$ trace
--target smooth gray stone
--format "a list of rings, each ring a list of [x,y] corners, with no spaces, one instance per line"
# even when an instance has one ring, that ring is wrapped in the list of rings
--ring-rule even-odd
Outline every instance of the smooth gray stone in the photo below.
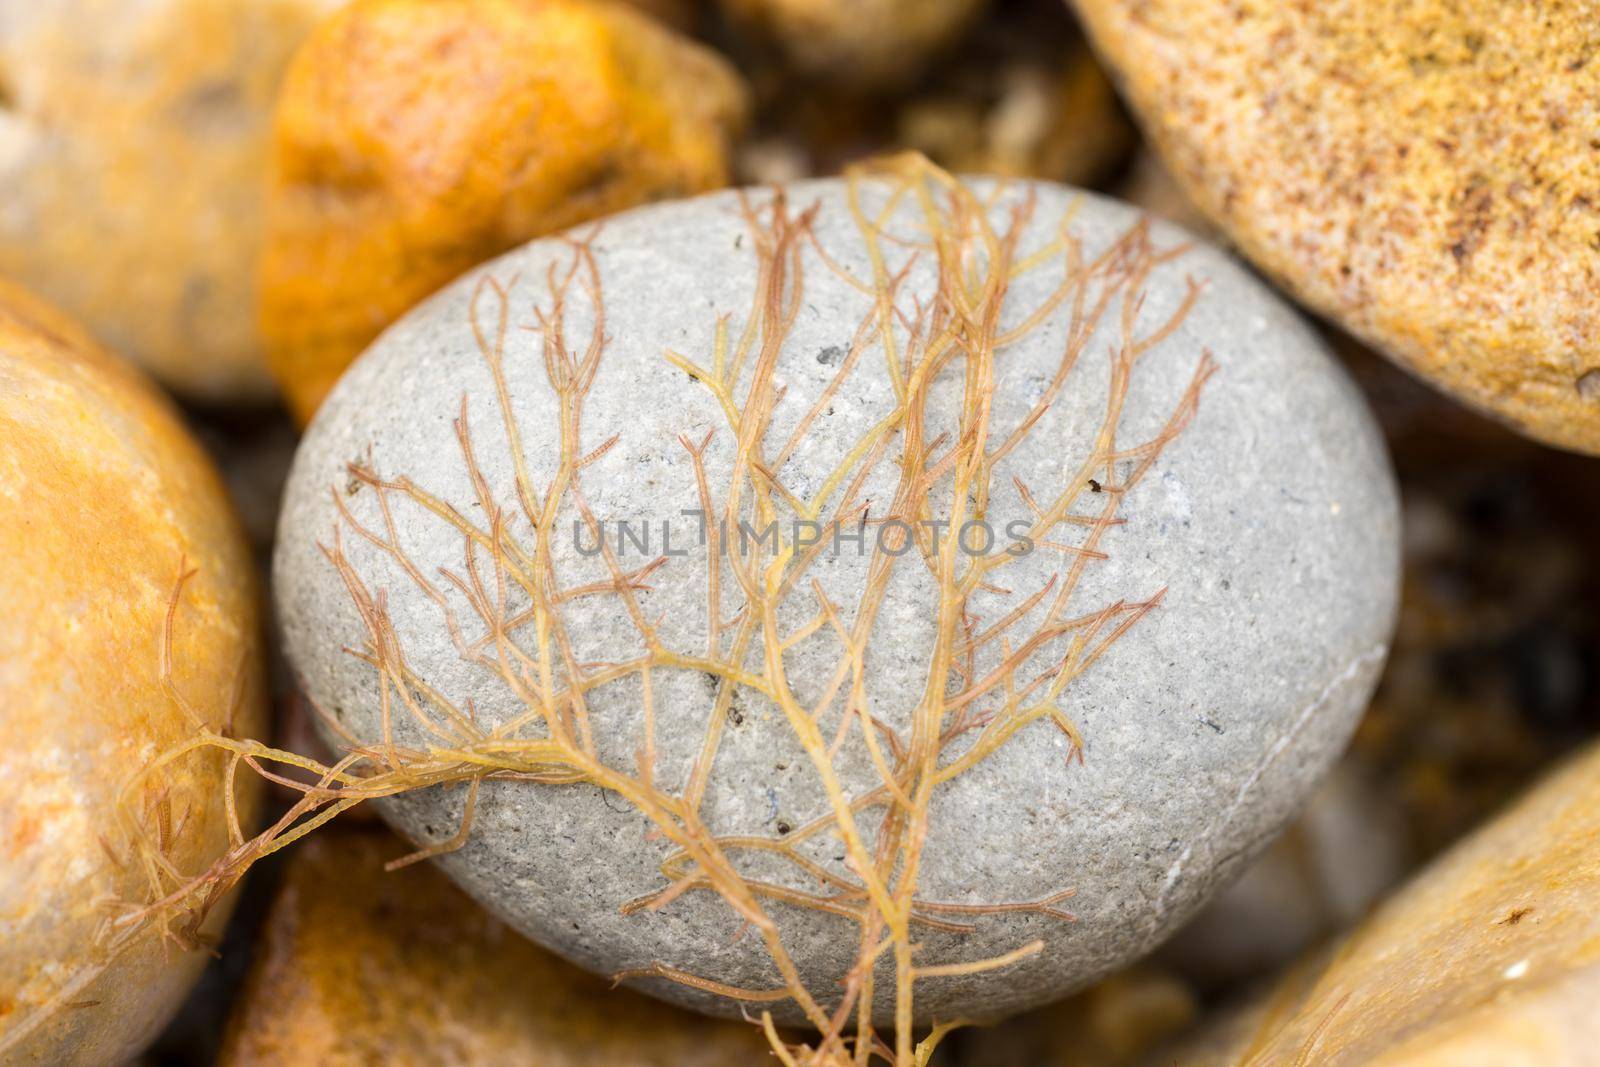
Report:
[[[1152,327],[1179,306],[1187,277],[1204,284],[1198,303],[1172,336],[1137,363],[1117,439],[1125,447],[1148,439],[1171,413],[1208,349],[1218,363],[1192,422],[1130,491],[1063,617],[1165,593],[1058,701],[1085,739],[1081,764],[1054,723],[1032,722],[992,757],[936,792],[917,896],[960,905],[1032,901],[1071,887],[1072,923],[1029,911],[978,917],[970,934],[914,927],[922,965],[986,958],[1042,938],[1044,951],[1002,970],[918,982],[917,1019],[1000,1016],[1061,996],[1152,950],[1282,829],[1347,742],[1380,672],[1395,618],[1399,566],[1396,492],[1383,442],[1357,391],[1303,320],[1224,253],[1199,244],[1149,275],[1139,322]],[[381,533],[377,493],[350,476],[347,463],[368,461],[384,479],[404,475],[486,527],[452,427],[464,398],[476,456],[515,536],[533,542],[517,510],[512,463],[490,376],[468,320],[475,285],[489,275],[510,289],[505,371],[533,485],[542,498],[557,464],[558,414],[535,324],[574,248],[547,238],[479,267],[418,307],[381,337],[341,381],[302,441],[288,487],[275,560],[275,593],[289,657],[310,697],[364,743],[381,736],[376,673],[345,650],[368,640],[346,589],[321,548],[335,536],[386,609],[415,672],[489,726],[523,710],[509,686],[454,647],[438,607],[380,550],[341,523],[335,500]],[[706,551],[695,543],[697,490],[684,444],[714,431],[705,462],[720,505],[736,442],[709,390],[664,358],[668,348],[710,368],[718,316],[737,339],[756,288],[755,245],[734,192],[635,210],[609,219],[594,236],[608,343],[582,412],[582,451],[616,443],[581,472],[582,489],[597,517],[650,521],[655,555],[663,519],[673,523],[673,552],[637,597],[668,648],[697,656],[707,648]],[[713,893],[692,890],[658,911],[623,915],[620,906],[668,884],[658,867],[669,847],[622,797],[588,786],[502,781],[485,784],[469,844],[439,862],[469,893],[521,932],[603,974],[659,961],[742,988],[781,985],[760,939]],[[713,832],[778,837],[827,811],[823,789],[780,711],[756,691],[739,689],[702,811]],[[998,465],[989,514],[996,530],[1029,516],[1012,476],[1046,500],[1086,456],[1105,407],[1120,300],[1025,443]],[[803,300],[774,372],[784,392],[765,442],[769,460],[835,374],[870,303],[805,246]],[[875,716],[902,732],[922,691],[935,636],[931,579],[914,551],[897,565],[866,655],[866,686]],[[856,439],[896,405],[880,348],[873,346],[777,477],[806,498]],[[997,226],[1030,188],[1038,200],[1019,255],[1054,241],[1063,218],[1092,258],[1141,217],[1130,207],[1056,185],[1016,183],[994,202]],[[681,791],[713,705],[714,679],[698,670],[654,670],[659,782]],[[990,448],[1039,400],[1062,355],[1067,307],[997,356]],[[771,910],[814,995],[831,1003],[858,949],[853,921],[776,902]],[[466,577],[461,534],[420,507],[389,494],[400,539],[421,573],[441,586],[469,642],[486,632],[439,569]],[[616,596],[593,596],[563,604],[579,661],[623,661],[644,648]],[[838,264],[866,279],[869,265],[839,179],[792,185],[791,208],[817,207],[813,232]],[[640,687],[636,675],[589,694],[600,757],[631,772],[643,738]],[[1068,568],[1073,556],[1041,545],[1002,569],[1004,592],[978,593],[969,604],[978,633]],[[384,801],[387,819],[419,844],[445,841],[457,830],[466,790],[455,786]],[[784,666],[797,695],[816,701],[838,661],[839,643],[825,630],[787,651]],[[846,542],[810,569],[848,621],[868,562]],[[556,567],[569,587],[605,577],[604,561],[578,553],[570,504],[558,521]],[[959,372],[948,369],[931,390],[928,441],[951,429],[962,398]],[[855,726],[837,762],[845,788],[859,794],[880,781]],[[1060,281],[1058,265],[1014,280],[1006,319],[1017,321]],[[893,502],[899,435],[861,491],[881,516]],[[923,252],[896,296],[907,315],[933,295],[932,256]],[[728,1014],[739,1006],[656,978],[638,984],[666,998]],[[590,336],[591,302],[574,283],[566,335],[579,353]],[[740,857],[745,874],[816,890],[770,857]],[[805,581],[779,614],[792,631],[817,611]],[[818,837],[807,854],[845,876],[837,838]],[[916,238],[917,208],[903,198],[890,226]],[[892,1016],[891,970],[880,969],[877,1015]],[[397,709],[394,737],[412,745],[425,740]],[[1153,223],[1158,249],[1186,241],[1180,230]],[[884,206],[887,185],[863,186],[869,212]],[[1019,686],[1049,662],[1042,651],[1016,672]],[[725,572],[723,620],[743,601]],[[1011,631],[1018,644],[1044,614],[1038,606]],[[496,300],[480,292],[483,328],[494,331]],[[844,702],[837,698],[820,720],[831,739]],[[1096,514],[1104,496],[1083,492],[1074,512]],[[1000,658],[992,641],[978,658],[979,677]],[[636,568],[651,558],[630,544],[621,565]],[[1054,539],[1081,545],[1083,528],[1063,526]],[[911,252],[887,244],[892,272]],[[934,497],[948,511],[948,478]],[[760,670],[759,640],[745,663]]]

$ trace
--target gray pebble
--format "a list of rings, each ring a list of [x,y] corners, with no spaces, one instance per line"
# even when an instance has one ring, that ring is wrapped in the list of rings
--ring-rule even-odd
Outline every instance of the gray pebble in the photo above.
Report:
[[[1099,516],[1114,495],[1120,519],[1084,557],[1088,526],[1062,525],[1005,564],[969,602],[964,641],[1049,587],[1006,633],[1014,651],[1037,629],[1081,557],[1080,578],[1056,618],[1069,620],[1121,602],[1096,637],[1130,625],[1056,700],[1083,743],[1043,718],[935,794],[916,896],[936,906],[1039,902],[1070,888],[1071,921],[1033,909],[978,915],[931,909],[912,932],[921,966],[993,957],[1039,939],[1043,950],[1004,968],[918,982],[917,1019],[1001,1016],[1063,995],[1150,951],[1237,873],[1292,817],[1347,741],[1379,673],[1395,619],[1398,568],[1396,493],[1383,443],[1358,393],[1306,324],[1226,254],[1199,244],[1158,264],[1142,281],[1136,331],[1144,335],[1178,310],[1192,278],[1201,293],[1174,332],[1135,363],[1115,439],[1122,450],[1152,439],[1198,388],[1194,417],[1133,483],[1137,454],[1098,469],[1072,502],[1073,515]],[[380,548],[354,532],[339,508],[383,538],[382,492],[407,555],[449,606],[469,646],[487,632],[447,572],[471,587],[461,533],[417,503],[351,475],[354,462],[391,481],[404,475],[487,530],[453,425],[463,406],[477,460],[511,537],[531,546],[492,376],[469,321],[474,298],[489,343],[506,293],[505,376],[532,486],[541,502],[558,466],[561,417],[537,326],[570,267],[564,334],[576,359],[591,340],[594,312],[574,243],[546,238],[481,266],[415,309],[374,344],[328,399],[300,447],[286,492],[274,584],[289,657],[310,697],[356,739],[382,737],[377,673],[348,651],[369,638],[325,547],[335,542],[383,605],[414,672],[488,728],[525,710],[510,684],[457,649],[437,602]],[[592,232],[606,343],[578,425],[582,454],[608,447],[581,470],[580,488],[625,571],[670,551],[634,597],[666,650],[702,657],[708,649],[707,548],[699,544],[698,491],[688,446],[699,447],[720,508],[738,441],[708,384],[667,359],[669,349],[711,372],[720,316],[737,345],[757,291],[757,236],[732,191],[620,214]],[[471,895],[524,934],[602,974],[663,963],[735,986],[766,989],[782,984],[761,939],[714,893],[692,889],[658,910],[624,914],[621,907],[669,885],[659,866],[672,848],[627,800],[590,784],[485,783],[468,844],[439,862]],[[872,340],[848,363],[871,299],[835,269],[870,282],[870,263],[841,179],[789,186],[787,210],[816,212],[798,254],[804,284],[770,373],[779,398],[763,442],[769,478],[808,500],[854,444],[898,404],[881,344]],[[784,840],[829,810],[820,780],[776,703],[736,685],[700,812],[713,833]],[[1107,407],[1124,301],[1116,295],[1058,393],[1021,444],[996,464],[986,515],[996,553],[1018,546],[1007,525],[1034,517],[1016,479],[1045,507],[1089,454]],[[935,648],[935,584],[917,549],[895,563],[865,654],[865,696],[873,715],[904,742]],[[1130,207],[1055,185],[973,183],[998,229],[1035,197],[1016,255],[1022,261],[1067,230],[1092,261],[1141,219]],[[992,452],[1045,399],[1069,341],[1070,299],[996,356],[988,448]],[[719,683],[701,669],[652,669],[657,784],[681,795],[702,742]],[[812,993],[830,1005],[857,953],[856,923],[833,913],[766,901]],[[578,596],[560,605],[575,658],[589,670],[642,655],[645,644],[620,597]],[[643,740],[642,686],[637,671],[586,695],[597,754],[610,766],[634,774]],[[388,820],[422,846],[455,834],[468,791],[453,785],[382,802]],[[848,541],[828,545],[807,571],[851,626],[877,537],[898,538],[871,524],[864,554]],[[806,706],[821,702],[840,662],[841,643],[825,625],[785,650],[786,681]],[[922,466],[936,465],[960,438],[964,361],[954,358],[930,385]],[[569,496],[552,530],[554,567],[568,589],[608,578]],[[935,293],[934,254],[922,249],[895,292],[897,346]],[[906,433],[897,431],[854,497],[880,518],[894,505]],[[1001,328],[1017,324],[1062,282],[1060,256],[1013,279]],[[885,270],[897,273],[925,237],[916,199],[900,197],[890,216]],[[881,782],[857,724],[834,760],[843,788],[859,796]],[[823,884],[770,853],[734,852],[744,876],[815,893]],[[947,740],[944,764],[972,746],[1005,694],[1001,685],[962,705],[970,728]],[[795,849],[836,877],[855,882],[838,836],[819,832]],[[995,670],[1003,642],[990,639],[943,690],[956,695]],[[734,1002],[649,977],[641,988],[709,1011],[737,1012]],[[1071,636],[1056,636],[1011,672],[1017,690],[1063,658]],[[779,608],[780,633],[793,633],[819,612],[807,580]],[[719,600],[726,658],[745,598],[725,565]],[[429,743],[396,702],[391,727],[398,744]],[[1147,235],[1157,253],[1184,243],[1182,231],[1155,222]],[[732,395],[741,404],[759,371],[760,335]],[[876,179],[861,187],[866,212],[883,210],[891,185]],[[892,969],[878,970],[877,1016],[892,1018]],[[783,444],[813,405],[818,417],[780,466]],[[817,722],[831,741],[846,701],[838,695]],[[755,190],[746,202],[766,224],[773,193]],[[931,493],[941,517],[952,505],[948,475]],[[513,638],[536,661],[538,634],[528,625]],[[497,598],[495,569],[478,553],[479,580]],[[859,815],[870,848],[883,808]],[[759,632],[743,666],[762,672]],[[528,605],[512,586],[508,615]],[[1216,373],[1196,385],[1205,358]]]

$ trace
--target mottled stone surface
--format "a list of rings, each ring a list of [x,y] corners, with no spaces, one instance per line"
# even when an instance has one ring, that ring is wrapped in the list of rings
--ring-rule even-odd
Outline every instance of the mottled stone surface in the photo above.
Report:
[[[352,832],[339,827],[297,845],[261,933],[250,977],[230,1023],[219,1067],[361,1067],[372,1064],[414,1067],[745,1067],[770,1060],[770,1047],[758,1029],[745,1023],[713,1022],[609,986],[532,944],[492,918],[428,865],[385,873],[384,864],[408,851],[404,843],[377,829]]]
[[[990,452],[1042,407],[1044,412],[996,467],[987,513],[1003,548],[1009,522],[1031,515],[1017,481],[1042,501],[1071,486],[1077,515],[1121,513],[1079,570],[1085,527],[1068,525],[1000,570],[1005,580],[967,601],[972,635],[1014,616],[1016,649],[1044,620],[1050,590],[1080,575],[1059,619],[1165,595],[1056,700],[1083,742],[1081,766],[1065,733],[1047,719],[1027,724],[996,754],[936,790],[918,892],[925,901],[974,905],[1033,902],[1070,887],[1074,923],[1027,910],[977,918],[970,933],[916,927],[922,960],[982,959],[1040,938],[1044,951],[1004,970],[919,984],[918,1015],[999,1015],[1067,993],[1155,946],[1283,827],[1349,736],[1384,658],[1396,604],[1398,517],[1386,454],[1360,398],[1305,324],[1229,258],[1202,245],[1152,267],[1128,313],[1139,337],[1174,315],[1190,277],[1204,285],[1191,312],[1133,368],[1115,441],[1126,450],[1152,438],[1192,387],[1208,349],[1216,363],[1192,421],[1129,489],[1135,459],[1080,477],[1113,395],[1106,352],[1119,348],[1119,296],[1050,403],[1074,302],[1047,303],[1062,275],[1039,260],[1013,280],[1002,321],[1019,321],[1044,301],[1043,323],[995,357]],[[477,269],[397,323],[350,371],[307,433],[290,476],[276,557],[275,590],[289,657],[311,697],[350,734],[370,744],[384,734],[377,676],[342,647],[362,647],[368,634],[323,546],[339,545],[390,619],[411,670],[485,725],[506,721],[524,706],[485,663],[465,660],[437,606],[447,603],[469,645],[485,634],[461,591],[471,587],[460,532],[438,513],[351,474],[352,461],[385,480],[407,476],[473,523],[489,523],[451,424],[463,408],[486,494],[515,513],[514,472],[491,378],[470,322],[475,293],[482,336],[491,339],[506,286],[505,380],[538,500],[556,469],[562,421],[538,334],[516,329],[553,313],[547,282],[561,279],[577,254],[565,242],[544,240]],[[721,508],[735,441],[706,382],[667,361],[669,348],[710,371],[721,316],[731,341],[743,332],[763,231],[748,227],[735,194],[719,194],[610,218],[592,242],[607,339],[575,429],[574,455],[594,453],[579,481],[596,517],[652,522],[653,550],[625,549],[619,567],[637,568],[662,551],[660,521],[673,521],[673,556],[648,574],[637,605],[664,647],[695,655],[707,648],[707,559],[683,510],[700,501],[687,447],[707,439],[704,466]],[[745,987],[771,988],[776,978],[762,946],[711,893],[690,891],[659,911],[622,915],[619,906],[667,885],[657,867],[670,850],[628,802],[594,787],[498,781],[485,784],[469,844],[441,862],[468,891],[521,931],[596,971],[667,963]],[[877,305],[833,269],[873,277],[841,180],[793,185],[786,203],[809,211],[815,243],[797,246],[804,281],[792,326],[762,364],[778,400],[763,450],[788,492],[807,499],[856,441],[897,408],[885,353],[871,335],[849,356],[858,326]],[[763,690],[735,685],[702,810],[711,831],[780,841],[828,810],[818,776]],[[896,564],[865,651],[863,701],[888,730],[908,731],[936,644],[935,590],[917,552]],[[1116,239],[1170,251],[1183,235],[1159,224],[1146,234],[1132,209],[1060,186],[980,184],[997,226],[1034,199],[1016,255],[1025,262],[1066,227],[1092,259]],[[718,683],[698,669],[653,669],[657,782],[681,792],[713,712]],[[850,922],[838,916],[775,902],[775,914],[811,988],[831,991],[857,951]],[[641,654],[641,637],[617,596],[586,594],[564,600],[560,611],[583,669]],[[631,773],[643,744],[640,684],[624,676],[586,694],[601,759]],[[784,651],[785,676],[806,705],[823,701],[840,659],[839,641],[825,628]],[[412,839],[440,843],[456,831],[465,789],[399,797],[386,813]],[[564,589],[608,580],[568,497],[550,549]],[[808,574],[849,621],[871,560],[844,543],[824,551]],[[886,242],[885,272],[908,270],[892,301],[912,321],[933,296],[932,253]],[[935,466],[964,401],[958,363],[928,385],[925,465]],[[888,458],[863,474],[858,493],[881,517],[895,498],[903,434],[890,433]],[[385,537],[380,492],[416,575],[439,576],[438,602],[349,521]],[[835,759],[845,788],[861,796],[880,780],[856,729]],[[567,304],[566,338],[577,359],[591,339],[592,312],[579,271]],[[780,608],[782,634],[801,629],[818,609],[805,585]],[[817,864],[848,879],[838,838],[823,832],[805,847]],[[896,198],[890,229],[900,243],[920,238],[916,198]],[[746,873],[809,889],[817,884],[754,856]],[[979,679],[999,669],[1000,641],[987,641],[964,671]],[[731,625],[743,597],[723,565],[718,619]],[[890,185],[867,179],[859,199],[867,216],[887,207]],[[728,1003],[649,980],[651,991],[726,1012]],[[429,739],[395,703],[393,737],[419,747]],[[830,701],[817,721],[829,739],[838,730],[843,700]],[[1021,688],[1048,662],[1032,657],[1008,673]],[[817,416],[781,465],[782,445],[811,409]],[[975,742],[969,730],[948,739],[947,762]],[[524,626],[514,638],[539,659],[537,632]],[[763,219],[772,194],[753,190],[747,201]],[[1045,635],[1050,662],[1060,662],[1067,640]],[[530,541],[526,519],[507,513],[511,535]],[[928,506],[948,516],[948,486]],[[744,662],[762,673],[759,639]],[[480,553],[485,589],[497,581]]]
[[[1120,77],[1126,97],[1187,191],[1255,263],[1315,308],[1449,393],[1548,444],[1600,454],[1600,204],[1595,133],[1600,95],[1600,27],[1583,5],[1405,0],[1191,2],[1187,0],[1076,0],[1089,34]]]
[[[257,584],[248,548],[212,467],[158,392],[61,315],[0,281],[0,559],[0,780],[6,783],[0,810],[0,1064],[97,1065],[125,1062],[158,1032],[209,957],[149,938],[134,940],[115,956],[98,937],[115,904],[138,905],[150,899],[145,873],[130,855],[123,816],[166,839],[168,859],[181,871],[199,870],[226,846],[221,758],[176,762],[123,797],[124,784],[152,757],[184,740],[195,727],[162,689],[160,637],[181,563],[193,568],[174,626],[172,681],[207,723],[258,735],[265,727]],[[255,806],[254,782],[240,782],[243,819]]]
[[[139,363],[171,389],[203,402],[261,401],[272,394],[255,320],[257,260],[261,246],[262,194],[272,104],[290,55],[318,18],[343,0],[26,0],[0,5],[0,259],[0,270],[61,306],[112,348]]]
[[[1185,1046],[1153,1057],[1151,1064],[1210,1065],[1291,1062],[1392,1067],[1582,1067],[1593,1062],[1600,1031],[1600,919],[1593,905],[1600,888],[1600,748],[1589,747],[1551,774],[1518,803],[1429,866],[1330,951],[1296,966],[1270,994]]]
[[[721,57],[625,6],[579,0],[368,0],[322,23],[291,66],[278,104],[269,179],[266,247],[262,263],[261,322],[274,372],[296,417],[305,422],[339,375],[377,333],[412,305],[469,267],[528,239],[654,199],[692,194],[726,184],[730,142],[744,118],[744,89],[737,75]]]

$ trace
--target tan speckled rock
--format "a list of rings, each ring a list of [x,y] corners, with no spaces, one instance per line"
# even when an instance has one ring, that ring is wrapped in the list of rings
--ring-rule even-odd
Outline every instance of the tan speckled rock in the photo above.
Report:
[[[518,243],[646,201],[714,189],[727,181],[729,145],[747,106],[739,77],[719,56],[627,8],[584,0],[364,0],[319,26],[291,67],[277,112],[262,279],[261,318],[272,368],[299,420],[306,421],[340,374],[384,326],[459,272]]]
[[[1425,0],[1074,0],[1095,42],[1119,73],[1127,97],[1185,188],[1251,258],[1305,301],[1438,386],[1545,443],[1600,454],[1600,141],[1600,23],[1585,5]]]
[[[261,400],[272,393],[254,321],[256,267],[261,227],[260,177],[265,170],[271,105],[290,54],[318,17],[344,0],[5,0],[0,9],[0,271],[35,289],[179,393],[206,402]]]
[[[173,683],[214,728],[229,718],[242,734],[265,728],[257,589],[247,547],[212,467],[156,391],[56,312],[0,281],[0,559],[0,779],[6,786],[0,809],[0,1064],[119,1064],[151,1039],[180,1001],[207,957],[151,938],[137,939],[113,956],[96,937],[113,903],[148,900],[144,872],[130,862],[118,802],[129,776],[193,729],[161,684],[160,637],[181,559],[197,571],[186,585],[174,628]],[[200,869],[225,847],[221,759],[182,760],[129,795],[130,815],[166,838],[168,860],[184,871]],[[246,818],[257,792],[240,785]]]
[[[265,924],[251,978],[232,1020],[220,1067],[360,1067],[377,1063],[396,1067],[746,1067],[774,1061],[759,1028],[742,1023],[709,1021],[622,990],[561,961],[493,920],[430,864],[385,873],[383,863],[407,852],[405,844],[385,833],[331,830],[297,845],[279,896]]]
[[[1150,1062],[1198,1067],[1311,1063],[1323,1067],[1589,1067],[1600,1041],[1600,916],[1594,905],[1600,893],[1600,747],[1591,746],[1504,814],[1468,838],[1415,878],[1328,955],[1301,965],[1273,993],[1192,1045]]]

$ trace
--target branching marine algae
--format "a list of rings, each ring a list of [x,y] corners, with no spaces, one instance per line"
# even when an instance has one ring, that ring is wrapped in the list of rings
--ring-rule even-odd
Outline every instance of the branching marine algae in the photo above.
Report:
[[[585,492],[585,473],[617,440],[582,447],[585,399],[606,358],[609,336],[593,234],[566,237],[566,265],[550,270],[532,330],[556,404],[556,427],[527,428],[514,416],[507,361],[530,358],[510,344],[514,282],[481,276],[470,303],[473,335],[490,374],[515,480],[510,499],[496,498],[466,417],[478,397],[462,397],[454,430],[476,499],[465,508],[371,459],[349,465],[349,484],[330,487],[340,517],[322,548],[364,625],[348,650],[378,681],[381,738],[345,736],[346,752],[332,765],[205,728],[140,774],[215,750],[226,754],[230,785],[240,767],[297,791],[297,803],[253,837],[230,810],[232,850],[206,872],[179,871],[165,859],[166,839],[130,811],[126,830],[148,875],[150,899],[126,907],[107,928],[112,940],[146,932],[192,938],[204,913],[251,865],[361,802],[441,785],[465,784],[464,816],[455,835],[395,862],[398,867],[467,843],[481,787],[503,781],[528,789],[596,786],[640,812],[669,847],[655,892],[615,904],[630,916],[669,908],[689,894],[713,894],[764,944],[776,981],[767,989],[729,985],[686,958],[619,973],[617,980],[664,979],[754,1006],[779,1061],[789,1065],[925,1064],[958,1019],[940,1021],[919,1038],[914,1007],[920,980],[1005,968],[1042,950],[1038,940],[983,959],[926,959],[919,952],[918,931],[969,932],[987,916],[1023,910],[1067,922],[1070,885],[1041,899],[981,905],[928,900],[917,891],[934,795],[1036,722],[1054,726],[1081,763],[1084,743],[1069,711],[1072,683],[1163,600],[1159,587],[1070,615],[1067,607],[1134,487],[1194,416],[1214,362],[1198,353],[1189,383],[1154,434],[1129,445],[1118,434],[1140,359],[1171,338],[1199,294],[1193,282],[1174,313],[1154,325],[1140,322],[1148,276],[1184,249],[1156,249],[1143,222],[1090,258],[1062,220],[1052,242],[1023,256],[1023,231],[1038,225],[1031,196],[1005,209],[917,157],[900,157],[850,175],[852,215],[871,273],[853,274],[814,237],[815,208],[794,208],[782,193],[741,198],[748,248],[759,268],[752,306],[742,325],[719,319],[711,352],[663,356],[712,396],[726,426],[676,441],[692,468],[701,514],[731,530],[743,523],[776,531],[757,552],[739,552],[713,536],[704,545],[705,645],[676,648],[646,607],[651,583],[700,563],[657,556],[636,564],[620,556]],[[825,811],[765,834],[719,834],[704,804],[730,724],[752,702],[771,709],[793,737],[826,801]],[[457,653],[515,694],[522,711],[492,726],[414,668],[390,615],[388,594],[351,560],[357,541],[391,562],[433,606]],[[785,436],[775,432],[780,358],[803,303],[805,272],[820,265],[871,303],[826,387]],[[932,590],[933,652],[898,725],[870,710],[866,662],[892,574],[919,567]],[[1105,409],[1084,455],[1063,458],[1054,484],[1030,486],[1001,468],[1044,416],[1101,328],[1111,334]],[[1049,580],[984,618],[974,604],[980,594],[1000,595],[1013,552],[972,553],[934,531],[985,519],[1003,478],[1030,512],[1019,536],[1061,561]],[[782,474],[833,401],[873,373],[892,387],[893,409],[845,448],[834,469],[798,488]],[[990,422],[997,370],[1014,344],[1053,319],[1066,320],[1058,364],[1022,421],[1005,429]],[[681,781],[659,770],[661,693],[669,672],[697,672],[714,687],[697,751]],[[858,946],[854,965],[827,989],[805,982],[775,915],[786,907],[828,914]],[[583,658],[569,616],[575,603],[610,602],[637,633],[637,654],[600,663]],[[812,569],[835,533],[867,530],[865,577],[849,602],[827,591]],[[460,566],[428,573],[407,554],[400,504],[460,536]],[[626,683],[638,696],[633,737],[606,738],[595,697]],[[605,568],[599,580],[575,582],[557,565],[575,517]],[[809,700],[788,672],[797,645],[830,641],[832,669]],[[1009,285],[1024,273],[1058,273],[1045,299],[1030,310],[1005,306]],[[929,404],[935,381],[958,382],[959,408],[943,430]],[[554,477],[536,485],[529,449],[560,439]],[[840,770],[846,756],[869,760],[877,782],[852,790]],[[816,1033],[781,1032],[772,1011],[781,1002],[801,1014]],[[892,475],[892,499],[868,499],[862,488],[877,470]],[[934,267],[934,292],[909,292],[913,263]],[[707,459],[716,435],[734,441],[727,471]],[[886,185],[891,191],[883,210],[868,213],[859,191]],[[890,233],[889,218],[913,206],[917,232]],[[875,1026],[874,1003],[892,992],[893,1026]],[[796,518],[827,534],[807,544],[791,532]],[[364,518],[345,499],[370,490]],[[573,320],[588,324],[580,343],[568,339]]]

